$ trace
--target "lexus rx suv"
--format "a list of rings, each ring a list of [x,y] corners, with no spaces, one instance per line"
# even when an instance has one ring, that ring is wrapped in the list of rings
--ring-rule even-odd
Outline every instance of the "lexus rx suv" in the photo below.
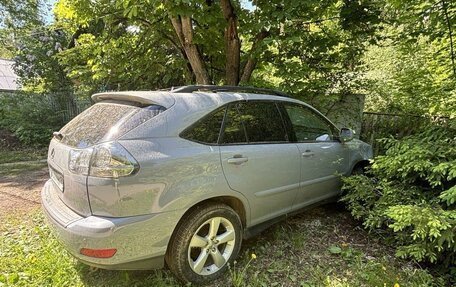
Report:
[[[48,159],[50,178],[42,189],[42,203],[49,224],[70,253],[79,260],[89,265],[107,269],[144,269],[161,268],[166,264],[181,281],[201,284],[219,277],[236,258],[244,238],[250,237],[284,216],[338,195],[341,187],[341,177],[366,164],[373,153],[368,144],[353,138],[352,131],[344,128],[340,130],[316,109],[276,91],[244,87],[212,86],[186,86],[164,91],[107,92],[93,95],[94,104],[54,134],[49,146]]]

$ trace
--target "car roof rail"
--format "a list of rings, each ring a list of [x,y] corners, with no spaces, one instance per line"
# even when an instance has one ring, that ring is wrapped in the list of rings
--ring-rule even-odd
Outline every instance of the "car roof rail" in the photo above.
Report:
[[[283,92],[271,89],[259,88],[254,87],[250,86],[228,86],[206,85],[187,85],[189,86],[172,87],[169,91],[173,93],[190,93],[198,91],[222,92],[251,92],[265,94],[271,94],[284,97],[291,97]]]

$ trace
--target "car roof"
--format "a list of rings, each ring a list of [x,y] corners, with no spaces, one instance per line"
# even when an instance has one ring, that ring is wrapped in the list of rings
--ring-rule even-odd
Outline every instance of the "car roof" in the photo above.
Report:
[[[293,102],[302,104],[306,104],[298,100],[286,97],[273,95],[253,93],[221,92],[208,92],[176,93],[169,91],[124,91],[120,92],[105,92],[92,95],[92,99],[95,103],[108,100],[123,101],[131,101],[143,104],[155,104],[160,105],[168,109],[176,103],[190,107],[196,108],[200,107],[219,106],[230,102],[242,100],[271,100]]]
[[[153,129],[155,136],[159,136],[157,128],[165,124],[167,128],[158,129],[163,131],[162,136],[169,136],[173,134],[177,135],[183,130],[203,117],[218,108],[229,103],[239,101],[251,101],[255,100],[278,101],[294,103],[306,106],[322,116],[330,122],[323,114],[311,106],[299,100],[284,96],[280,96],[272,94],[256,93],[252,92],[210,91],[178,92],[168,91],[125,91],[121,92],[109,92],[94,94],[92,98],[94,102],[113,101],[132,101],[147,105],[160,105],[173,112],[169,113],[164,112],[162,116],[163,120],[157,120],[143,128],[136,128],[122,137],[125,139],[130,138],[141,137],[150,134]]]

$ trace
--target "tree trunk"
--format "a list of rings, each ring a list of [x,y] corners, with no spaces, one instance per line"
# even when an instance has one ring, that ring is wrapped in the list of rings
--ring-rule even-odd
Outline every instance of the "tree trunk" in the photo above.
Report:
[[[187,16],[178,16],[176,17],[171,17],[171,21],[180,42],[184,50],[196,79],[197,84],[209,85],[211,82],[209,78],[208,74],[200,53],[197,46],[193,42],[193,30],[191,18]]]
[[[159,30],[159,33],[173,45],[176,50],[178,50],[184,60],[185,60],[186,64],[186,71],[184,77],[186,81],[191,83],[194,82],[195,78],[193,70],[186,53],[183,47],[176,42],[174,38],[169,35]]]
[[[226,85],[239,85],[240,59],[240,40],[238,35],[237,26],[237,16],[230,0],[220,0],[221,7],[224,17],[227,22],[227,26],[225,31],[226,53]]]
[[[255,40],[253,44],[249,53],[248,59],[244,67],[242,75],[240,82],[243,83],[248,83],[250,80],[252,74],[257,65],[258,59],[254,54],[257,49],[258,49],[258,45],[267,37],[270,35],[270,31],[262,30],[261,32],[256,35]]]

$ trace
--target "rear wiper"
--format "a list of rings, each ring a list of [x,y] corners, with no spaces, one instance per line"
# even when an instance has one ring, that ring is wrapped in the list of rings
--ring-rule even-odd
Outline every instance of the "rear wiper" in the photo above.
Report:
[[[62,140],[64,136],[61,132],[57,131],[52,133],[54,134],[53,135],[56,139],[61,140]]]

